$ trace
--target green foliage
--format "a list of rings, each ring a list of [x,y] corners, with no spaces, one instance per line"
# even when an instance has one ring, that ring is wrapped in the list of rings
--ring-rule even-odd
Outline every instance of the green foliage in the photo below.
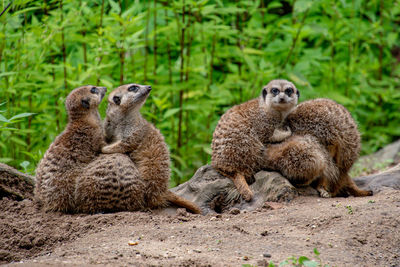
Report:
[[[287,266],[306,267],[330,267],[327,265],[322,263],[322,261],[320,258],[320,253],[315,247],[313,251],[314,252],[314,256],[315,260],[309,259],[308,257],[304,256],[299,256],[298,258],[294,257],[294,256],[287,259],[280,263],[278,266]],[[270,263],[268,267],[275,267],[275,265]]]
[[[400,137],[400,104],[399,77],[400,45],[399,36],[400,6],[398,1],[380,0],[365,1],[357,0],[322,0],[258,1],[194,0],[157,1],[97,0],[88,1],[58,0],[35,1],[15,0],[0,18],[0,103],[2,103],[0,117],[0,160],[20,169],[32,172],[49,145],[66,125],[64,101],[70,90],[84,84],[104,85],[110,89],[121,84],[134,82],[153,85],[154,90],[142,111],[163,133],[171,150],[173,177],[171,186],[189,179],[198,167],[210,161],[212,133],[221,115],[231,106],[258,96],[262,85],[279,76],[294,81],[301,91],[303,100],[318,97],[329,97],[346,106],[357,120],[363,135],[363,153],[370,153]],[[0,12],[4,10],[10,1],[0,1]],[[102,103],[100,113],[104,116],[106,103]],[[36,116],[20,117],[29,114],[34,112]]]

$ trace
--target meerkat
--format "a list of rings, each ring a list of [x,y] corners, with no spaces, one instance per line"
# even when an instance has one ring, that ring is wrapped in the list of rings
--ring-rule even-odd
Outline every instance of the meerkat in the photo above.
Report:
[[[361,190],[355,184],[348,173],[351,167],[359,156],[361,145],[361,140],[357,125],[350,113],[345,107],[329,99],[316,99],[300,103],[287,117],[285,123],[293,132],[293,136],[281,144],[272,145],[268,148],[267,165],[273,165],[274,169],[279,169],[289,180],[306,184],[313,182],[317,178],[317,184],[327,190],[325,196],[330,197],[341,195],[366,196],[372,195],[372,191]],[[326,165],[323,169],[324,172],[309,174],[306,170],[313,164],[305,161],[306,157],[300,158],[295,155],[303,155],[301,154],[313,155],[313,152],[306,149],[309,145],[318,147],[319,154],[324,154],[324,160],[319,162]],[[296,145],[296,141],[291,139],[300,136],[310,136],[317,141],[313,141],[308,137],[307,145]],[[302,167],[294,166],[297,164],[302,165]]]
[[[51,145],[38,165],[36,172],[36,176],[37,182],[35,188],[35,197],[38,203],[47,211],[52,211],[71,212],[74,208],[75,179],[84,165],[92,161],[100,152],[105,143],[104,137],[104,133],[98,109],[100,103],[106,92],[106,88],[88,85],[77,88],[70,92],[66,99],[65,104],[68,114],[68,123],[65,130],[59,135]]]
[[[213,134],[212,145],[212,166],[221,174],[233,180],[236,187],[241,195],[247,202],[253,198],[253,194],[248,185],[255,181],[253,175],[264,168],[264,160],[266,149],[266,145],[273,142],[280,142],[292,135],[290,129],[282,128],[284,119],[297,104],[299,96],[299,92],[293,83],[286,80],[273,80],[263,87],[260,97],[233,107],[224,114],[219,121]]]
[[[117,88],[109,95],[107,113],[104,126],[106,134],[106,139],[110,144],[102,148],[102,152],[107,154],[114,153],[126,153],[136,165],[139,173],[146,185],[145,194],[145,204],[150,208],[164,207],[169,202],[185,208],[195,213],[201,213],[201,209],[193,203],[179,196],[168,190],[168,184],[170,176],[170,158],[168,149],[163,136],[155,126],[142,117],[140,113],[140,109],[145,102],[151,90],[151,86],[135,84],[126,84]]]

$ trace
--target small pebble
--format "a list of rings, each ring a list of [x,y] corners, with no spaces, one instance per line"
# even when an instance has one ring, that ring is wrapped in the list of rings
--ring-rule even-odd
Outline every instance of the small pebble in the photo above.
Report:
[[[233,208],[228,212],[231,214],[235,215],[240,214],[240,210],[237,208]]]
[[[267,253],[263,253],[263,257],[268,258],[272,257],[271,256],[271,254]]]
[[[268,231],[266,230],[265,232],[264,230],[261,234],[261,236],[267,236],[268,235]]]
[[[139,242],[135,241],[129,241],[128,244],[130,246],[134,246],[139,244]]]

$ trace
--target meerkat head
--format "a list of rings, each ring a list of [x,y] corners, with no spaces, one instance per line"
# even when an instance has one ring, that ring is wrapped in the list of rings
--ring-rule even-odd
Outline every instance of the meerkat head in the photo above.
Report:
[[[75,89],[70,92],[66,99],[65,105],[69,116],[77,116],[87,114],[91,110],[96,109],[105,95],[107,88],[105,87],[101,87],[90,85],[85,85],[87,86],[82,86]]]
[[[132,84],[126,84],[120,86],[114,90],[112,92],[109,96],[108,99],[109,104],[109,108],[114,107],[118,107],[127,110],[133,109],[137,110],[142,106],[149,95],[152,88],[148,85]]]
[[[284,111],[289,110],[297,105],[300,94],[298,89],[296,88],[294,84],[286,80],[271,80],[267,85],[263,87],[262,92],[262,101],[268,108],[272,108],[279,111]]]

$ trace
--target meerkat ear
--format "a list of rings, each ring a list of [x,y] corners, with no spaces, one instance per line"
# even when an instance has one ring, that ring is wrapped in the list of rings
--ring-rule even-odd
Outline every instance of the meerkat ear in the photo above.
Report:
[[[266,96],[268,93],[266,88],[263,88],[262,93],[263,98],[265,101],[266,97]]]
[[[296,93],[299,100],[300,97],[300,91],[298,89]]]
[[[82,107],[86,108],[87,109],[91,108],[90,107],[90,99],[88,98],[84,99],[81,100]]]

